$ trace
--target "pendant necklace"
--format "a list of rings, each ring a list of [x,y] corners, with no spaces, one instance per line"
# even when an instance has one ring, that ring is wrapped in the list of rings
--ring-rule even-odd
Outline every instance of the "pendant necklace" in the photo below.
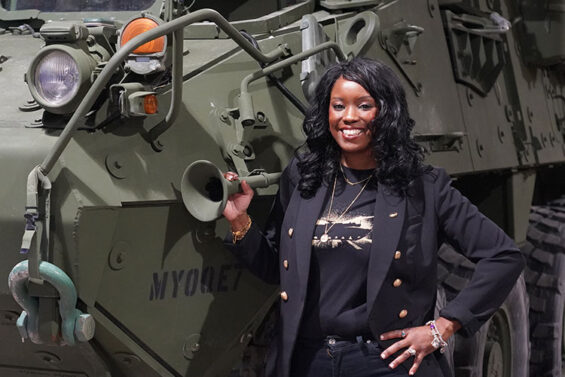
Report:
[[[327,216],[326,223],[324,227],[324,232],[320,239],[321,243],[325,243],[329,241],[330,237],[328,233],[339,220],[344,216],[359,197],[366,187],[370,181],[372,174],[367,178],[363,186],[359,192],[346,208],[332,223],[332,225],[328,227],[329,219],[333,204],[337,179],[337,175],[335,176],[333,185],[332,194],[328,211]],[[361,182],[357,182],[356,184]]]

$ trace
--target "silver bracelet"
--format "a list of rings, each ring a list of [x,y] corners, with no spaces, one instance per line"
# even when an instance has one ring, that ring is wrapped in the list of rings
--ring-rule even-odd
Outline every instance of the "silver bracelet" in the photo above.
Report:
[[[436,326],[435,320],[427,321],[426,325],[429,326],[433,336],[433,339],[431,345],[436,349],[440,348],[440,353],[444,353],[445,352],[445,348],[448,346],[447,342],[443,339],[439,331]]]

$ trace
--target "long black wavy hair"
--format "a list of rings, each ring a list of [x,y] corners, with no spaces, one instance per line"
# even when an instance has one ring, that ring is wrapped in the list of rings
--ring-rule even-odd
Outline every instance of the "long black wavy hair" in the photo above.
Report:
[[[387,186],[399,195],[404,195],[409,183],[423,172],[423,149],[410,137],[415,122],[410,118],[404,90],[398,78],[390,68],[379,61],[363,58],[354,58],[353,60],[339,63],[330,67],[321,78],[316,88],[315,98],[303,121],[303,128],[307,137],[304,145],[297,150],[298,168],[301,177],[297,186],[303,198],[311,198],[324,181],[330,183],[339,170],[340,156],[341,150],[330,133],[328,120],[331,91],[335,82],[341,77],[359,84],[372,96],[378,106],[378,114],[369,125],[372,137],[371,145],[377,165],[375,172],[376,181]]]

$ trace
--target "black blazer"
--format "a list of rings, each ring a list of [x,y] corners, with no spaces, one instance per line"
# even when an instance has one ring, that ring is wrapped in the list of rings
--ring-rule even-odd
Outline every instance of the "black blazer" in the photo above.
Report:
[[[478,211],[476,207],[451,186],[449,177],[443,169],[435,168],[421,176],[420,195],[411,190],[403,197],[397,196],[385,186],[378,185],[374,214],[373,235],[367,281],[367,319],[375,340],[382,332],[421,325],[433,318],[436,298],[437,250],[445,240],[476,264],[475,272],[467,287],[441,310],[440,315],[461,322],[463,335],[470,335],[477,331],[500,306],[512,288],[524,265],[523,257],[513,241],[497,226]],[[282,174],[278,192],[266,229],[262,231],[254,222],[244,238],[234,245],[229,233],[224,243],[250,270],[268,283],[280,284],[281,290],[279,333],[274,345],[276,350],[270,354],[268,362],[269,376],[289,377],[291,359],[301,321],[308,285],[312,239],[316,221],[328,196],[328,186],[322,185],[311,199],[303,199],[296,187],[300,177],[294,159]],[[424,377],[451,376],[446,360],[438,351],[425,358],[416,375]],[[393,287],[393,281],[398,278],[404,282],[398,287]],[[395,341],[379,342],[383,349]],[[409,368],[412,362],[410,358],[400,367]]]

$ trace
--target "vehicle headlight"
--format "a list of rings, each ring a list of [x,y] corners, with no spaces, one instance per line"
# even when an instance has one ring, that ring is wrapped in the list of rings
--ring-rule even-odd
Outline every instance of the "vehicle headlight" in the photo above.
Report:
[[[74,111],[91,85],[91,75],[96,65],[94,58],[85,50],[73,44],[54,44],[47,46],[40,50],[32,62],[26,75],[26,79],[31,93],[38,104],[48,111],[57,114],[66,114]]]
[[[41,58],[35,69],[35,78],[34,80],[38,94],[47,102],[55,106],[59,106],[68,102],[78,91],[80,75],[77,64],[67,53],[60,51],[52,51]]]

